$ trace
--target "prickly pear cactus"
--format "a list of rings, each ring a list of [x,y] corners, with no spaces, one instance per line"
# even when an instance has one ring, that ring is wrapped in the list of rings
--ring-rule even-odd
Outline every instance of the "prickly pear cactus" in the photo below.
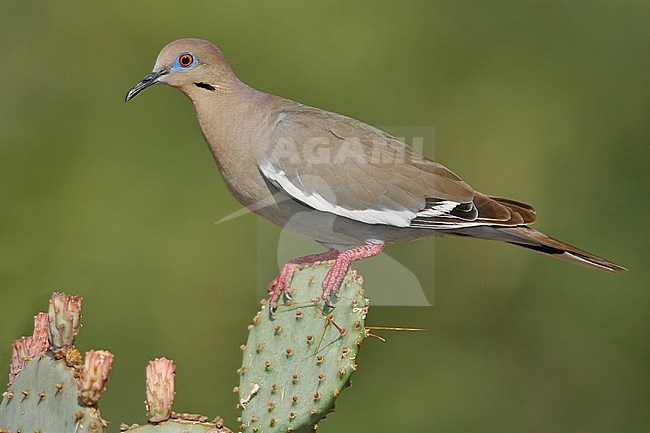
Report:
[[[56,433],[90,432],[95,433],[105,431],[105,424],[96,408],[82,405],[79,400],[76,372],[74,368],[69,367],[63,359],[56,360],[51,352],[29,360],[6,393],[0,406],[0,431]]]
[[[291,300],[285,299],[283,304],[279,304],[276,312],[272,315],[265,307],[254,317],[240,370],[239,405],[242,411],[241,431],[245,433],[304,432],[317,430],[317,423],[334,409],[335,403],[342,390],[350,385],[350,377],[357,368],[356,359],[359,348],[365,337],[364,324],[369,302],[364,298],[361,278],[353,271],[347,274],[337,297],[333,297],[333,307],[326,306],[320,298],[322,292],[321,284],[329,268],[328,264],[322,263],[305,268],[293,274]]]
[[[148,424],[144,425],[133,424],[133,425],[122,424],[121,431],[132,433],[232,433],[232,431],[225,427],[221,417],[215,418],[212,422],[208,422],[208,417],[194,414],[179,414],[172,412],[172,408],[175,396],[175,381],[176,367],[173,361],[163,358],[159,358],[149,362],[146,371],[146,397],[145,404],[147,411]]]
[[[263,303],[262,310],[254,317],[240,370],[239,405],[242,411],[241,433],[305,432],[317,430],[319,421],[333,410],[342,390],[350,385],[350,378],[357,368],[356,360],[359,348],[366,336],[365,320],[369,303],[364,297],[361,278],[353,271],[348,272],[337,296],[327,306],[321,299],[321,284],[330,267],[330,263],[319,263],[295,272],[291,284],[291,300],[287,296],[272,315]],[[107,351],[89,351],[84,360],[73,344],[81,328],[82,298],[54,292],[47,313],[39,313],[35,318],[33,336],[19,338],[14,342],[9,378],[9,386],[0,403],[0,433],[104,433],[107,424],[101,417],[97,405],[105,390],[114,357]],[[145,404],[148,424],[122,424],[120,431],[134,433],[231,433],[219,416],[210,422],[206,416],[173,413],[176,367],[171,359],[159,358],[149,363],[146,370]]]
[[[14,343],[8,391],[4,392],[0,410],[0,431],[53,433],[82,432],[100,433],[105,431],[106,424],[96,406],[105,388],[114,355],[104,351],[91,351],[86,356],[86,362],[82,363],[81,355],[74,346],[74,340],[80,328],[81,298],[55,292],[52,297],[48,314],[40,313],[36,316],[34,332],[31,337],[22,337]]]

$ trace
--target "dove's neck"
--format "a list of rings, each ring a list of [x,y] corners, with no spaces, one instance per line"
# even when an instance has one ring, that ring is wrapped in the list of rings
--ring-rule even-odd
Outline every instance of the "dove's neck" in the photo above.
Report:
[[[199,88],[185,92],[194,105],[201,130],[224,180],[232,192],[245,206],[259,199],[259,194],[264,185],[259,172],[258,165],[263,155],[263,145],[266,134],[266,127],[281,98],[258,91],[238,81],[227,86],[221,87],[214,85],[215,90]]]
[[[222,147],[232,145],[231,141],[238,137],[240,145],[244,145],[244,139],[254,122],[257,115],[263,109],[265,96],[270,96],[258,91],[236,79],[229,82],[201,83],[183,91],[190,98],[194,106],[202,133],[211,150],[216,157]]]

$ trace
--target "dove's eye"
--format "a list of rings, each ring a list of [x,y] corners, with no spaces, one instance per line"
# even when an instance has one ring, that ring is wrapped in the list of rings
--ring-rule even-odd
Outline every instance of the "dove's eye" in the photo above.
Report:
[[[183,54],[178,58],[178,62],[180,66],[186,68],[193,64],[194,60],[193,56],[190,54]]]

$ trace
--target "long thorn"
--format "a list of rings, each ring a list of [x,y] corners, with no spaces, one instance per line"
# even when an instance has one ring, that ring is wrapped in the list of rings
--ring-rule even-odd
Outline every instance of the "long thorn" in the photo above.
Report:
[[[386,339],[377,335],[367,332],[367,337],[372,337],[377,339],[383,342],[386,342]]]
[[[364,328],[367,330],[375,330],[396,331],[412,331],[417,332],[426,331],[426,329],[424,328],[414,328],[396,327],[374,326],[365,326]]]
[[[314,348],[314,353],[312,354],[316,355],[318,352],[320,348],[320,345],[324,337],[327,327],[328,322],[326,319],[323,324],[323,327],[321,335],[320,335],[317,343]]]
[[[338,330],[341,335],[345,334],[345,330],[338,325],[333,319],[333,317],[330,313],[330,315],[327,315],[326,320],[330,323]]]

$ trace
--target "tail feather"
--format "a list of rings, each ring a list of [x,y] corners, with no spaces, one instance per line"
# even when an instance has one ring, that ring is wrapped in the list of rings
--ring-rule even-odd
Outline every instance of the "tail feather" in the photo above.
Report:
[[[487,226],[474,227],[448,231],[448,233],[463,236],[467,236],[501,241],[510,243],[550,255],[557,258],[583,266],[604,271],[615,274],[621,273],[628,270],[627,269],[603,258],[587,252],[548,236],[538,231],[525,226],[509,227]]]

